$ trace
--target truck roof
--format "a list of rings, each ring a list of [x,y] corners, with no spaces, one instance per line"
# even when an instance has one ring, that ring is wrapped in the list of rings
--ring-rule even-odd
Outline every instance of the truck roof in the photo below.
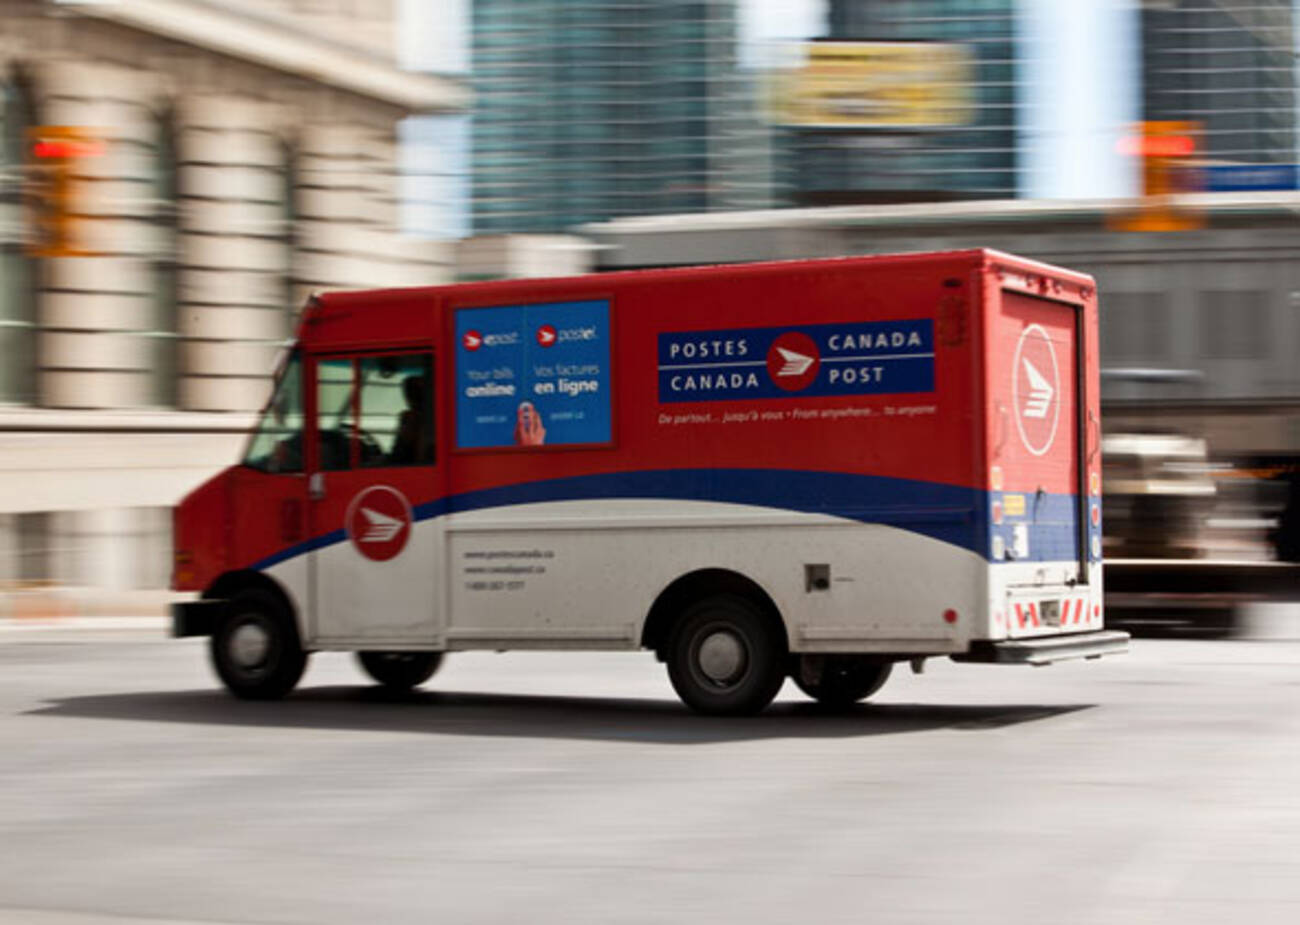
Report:
[[[1096,285],[1089,275],[988,248],[961,250],[795,259],[737,264],[705,264],[698,266],[626,270],[561,277],[540,277],[456,283],[433,286],[328,292],[313,298],[318,305],[343,308],[364,303],[368,308],[387,302],[407,302],[414,299],[463,294],[471,297],[508,298],[515,293],[527,293],[532,297],[551,291],[571,290],[578,286],[589,286],[593,284],[617,285],[630,280],[705,279],[724,273],[733,273],[739,268],[758,274],[766,272],[779,273],[881,263],[900,264],[918,264],[967,261],[980,264],[992,263],[1090,287]]]

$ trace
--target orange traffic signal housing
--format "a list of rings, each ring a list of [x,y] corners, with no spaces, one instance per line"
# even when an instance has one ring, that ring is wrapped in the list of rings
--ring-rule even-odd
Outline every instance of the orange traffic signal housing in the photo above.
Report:
[[[78,165],[81,159],[102,154],[102,145],[82,128],[68,126],[37,126],[26,130],[26,157],[23,192],[27,254],[38,257],[60,257],[93,256],[94,252],[83,247],[78,232],[82,220],[77,199]]]
[[[1115,217],[1110,224],[1115,230],[1153,232],[1193,230],[1203,227],[1203,216],[1197,211],[1173,205],[1168,199],[1175,194],[1194,191],[1193,185],[1186,181],[1191,172],[1189,163],[1199,152],[1200,123],[1188,121],[1149,121],[1140,123],[1135,134],[1120,140],[1119,153],[1140,158],[1143,200],[1136,211]]]

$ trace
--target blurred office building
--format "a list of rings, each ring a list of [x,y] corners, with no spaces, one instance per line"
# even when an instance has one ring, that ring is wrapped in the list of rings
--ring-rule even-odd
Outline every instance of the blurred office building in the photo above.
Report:
[[[116,590],[165,587],[170,567],[168,507],[205,475],[234,461],[253,413],[266,399],[269,373],[307,293],[329,288],[424,283],[450,277],[446,248],[399,235],[395,126],[411,112],[455,111],[468,105],[467,89],[444,79],[404,72],[395,65],[394,4],[389,0],[349,3],[296,0],[158,0],[108,3],[76,0],[8,0],[0,13],[0,88],[3,92],[0,192],[0,613],[29,606],[33,593],[48,583]]]
[[[770,183],[766,174],[766,133],[755,116],[753,88],[736,69],[737,17],[735,0],[603,0],[599,3],[564,0],[475,0],[472,9],[472,77],[476,98],[473,131],[472,227],[475,235],[561,232],[581,223],[617,217],[760,207],[768,203]]]
[[[781,128],[776,142],[777,179],[783,199],[797,206],[1003,198],[1017,195],[1018,152],[1017,147],[1016,0],[829,0],[827,37],[806,44],[796,62],[776,77],[770,118]]]
[[[1211,165],[1210,185],[1240,176],[1257,188],[1270,176],[1286,176],[1275,171],[1249,173],[1231,170],[1213,173],[1214,165],[1231,168],[1240,165],[1295,165],[1297,156],[1297,54],[1296,10],[1292,0],[1146,0],[1141,7],[1143,101],[1144,119],[1184,121],[1198,127],[1200,153]]]

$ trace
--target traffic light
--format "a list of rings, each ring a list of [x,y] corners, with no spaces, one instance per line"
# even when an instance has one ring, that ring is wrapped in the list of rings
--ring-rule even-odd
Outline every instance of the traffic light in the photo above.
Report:
[[[26,232],[25,247],[29,255],[39,257],[94,256],[81,243],[79,232],[82,220],[77,199],[81,159],[102,154],[102,146],[83,129],[69,126],[37,126],[27,130],[23,193]]]
[[[1170,199],[1172,195],[1197,191],[1195,162],[1199,147],[1200,123],[1185,121],[1148,121],[1140,124],[1136,133],[1122,139],[1118,149],[1121,154],[1139,159],[1143,200],[1136,212],[1116,216],[1111,223],[1116,230],[1137,231],[1174,231],[1193,230],[1203,227],[1204,220],[1199,211],[1175,206]]]

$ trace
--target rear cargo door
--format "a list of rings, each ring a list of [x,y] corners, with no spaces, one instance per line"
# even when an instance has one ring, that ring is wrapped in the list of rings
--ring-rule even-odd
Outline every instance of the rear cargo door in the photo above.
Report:
[[[994,403],[1000,421],[993,451],[993,549],[995,561],[1045,564],[1024,574],[1027,581],[1059,583],[1087,580],[1083,566],[1082,505],[1087,495],[1081,491],[1080,427],[1082,395],[1081,319],[1078,307],[1004,289],[1001,299],[1001,312],[995,323],[991,374]]]

